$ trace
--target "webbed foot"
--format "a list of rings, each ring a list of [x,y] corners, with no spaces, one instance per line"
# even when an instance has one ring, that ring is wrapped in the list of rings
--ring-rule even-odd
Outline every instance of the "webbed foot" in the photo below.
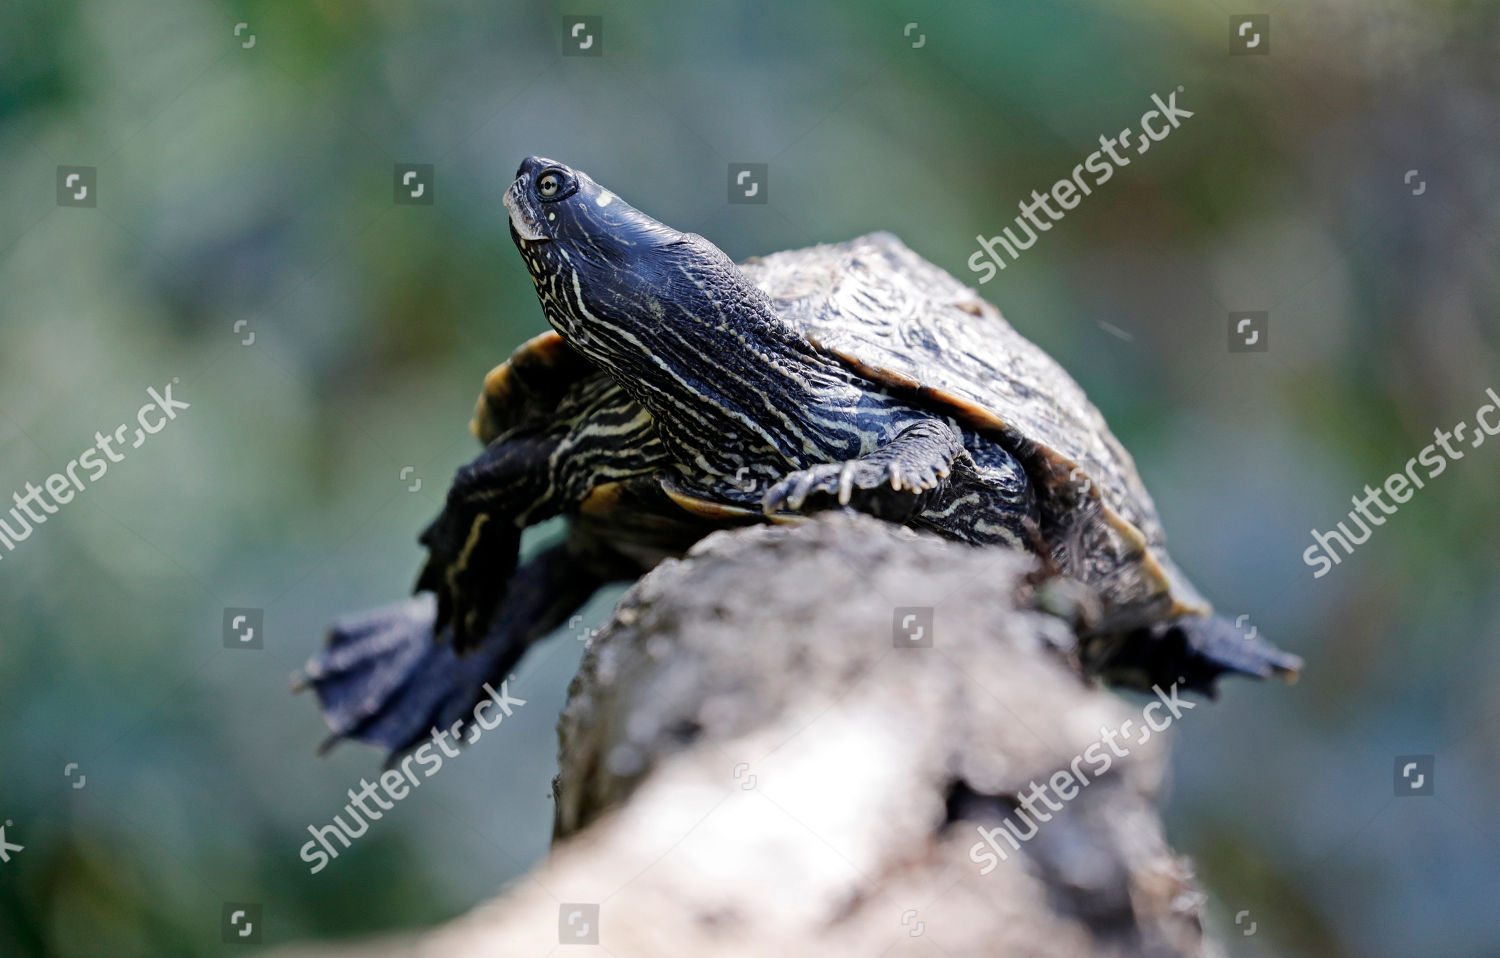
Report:
[[[386,748],[394,757],[439,728],[448,728],[460,720],[474,702],[495,663],[496,647],[461,659],[451,644],[433,641],[436,606],[432,596],[425,594],[338,621],[330,630],[327,649],[312,658],[294,680],[299,687],[310,686],[315,692],[331,734],[322,747],[324,751],[346,737]]]
[[[327,649],[312,658],[293,682],[314,688],[331,734],[324,748],[344,739],[353,739],[384,747],[394,759],[441,728],[460,735],[473,717],[473,708],[489,694],[485,682],[498,689],[532,643],[570,617],[605,580],[565,544],[549,548],[518,568],[505,585],[503,596],[471,654],[462,655],[437,623],[438,602],[428,593],[338,621],[330,631]]]

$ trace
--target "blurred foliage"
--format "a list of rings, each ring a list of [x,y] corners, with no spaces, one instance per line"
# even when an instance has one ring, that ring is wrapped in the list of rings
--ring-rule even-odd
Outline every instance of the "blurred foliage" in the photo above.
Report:
[[[1298,688],[1236,686],[1181,726],[1169,818],[1177,845],[1198,861],[1232,954],[1290,956],[1473,955],[1500,951],[1492,907],[1500,887],[1500,671],[1496,449],[1472,449],[1324,579],[1301,563],[1309,532],[1344,518],[1350,494],[1384,479],[1497,386],[1498,4],[1383,0],[1271,3],[1270,56],[1228,56],[1228,12],[1198,0],[829,4],[353,3],[25,0],[0,6],[0,495],[46,478],[169,381],[193,407],[0,561],[0,819],[25,850],[0,867],[0,955],[215,954],[223,901],[264,902],[268,942],[434,923],[484,898],[546,852],[556,715],[580,648],[565,636],[535,650],[518,677],[529,704],[317,877],[296,857],[309,825],[326,823],[379,760],[359,748],[315,758],[321,727],[311,700],[290,698],[285,683],[334,615],[403,595],[419,560],[413,536],[440,503],[447,476],[474,452],[464,427],[481,375],[543,323],[499,200],[520,157],[537,152],[575,164],[669,224],[702,233],[738,257],[887,228],[962,278],[977,235],[998,233],[1032,189],[1045,189],[1171,89],[1195,116],[1087,199],[982,292],[1083,381],[1137,461],[1163,512],[1177,559],[1215,600],[1309,660]],[[1393,756],[1437,753],[1437,798],[1393,798]],[[727,205],[724,173],[731,162],[769,162],[769,205]],[[560,57],[563,13],[604,15],[604,57]],[[1227,354],[1227,312],[1270,310],[1270,352]],[[224,606],[266,609],[264,652],[222,648]],[[392,204],[393,163],[435,163],[435,205]],[[97,209],[57,206],[56,166],[98,167]],[[1243,909],[1258,923],[1250,938],[1232,920]]]

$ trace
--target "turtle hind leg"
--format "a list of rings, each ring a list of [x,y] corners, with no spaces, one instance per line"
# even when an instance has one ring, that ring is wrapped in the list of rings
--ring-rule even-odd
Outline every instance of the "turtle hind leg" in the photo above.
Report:
[[[331,733],[324,749],[346,738],[384,747],[394,759],[440,729],[461,729],[472,718],[474,706],[487,696],[486,683],[497,689],[531,644],[567,619],[606,580],[577,559],[565,543],[544,551],[515,571],[486,631],[471,654],[459,655],[451,643],[433,641],[438,602],[426,594],[343,620],[331,629],[327,649],[312,659],[297,678],[299,684],[313,687]]]
[[[1085,667],[1109,681],[1141,689],[1174,684],[1213,698],[1218,678],[1227,674],[1261,678],[1278,677],[1294,683],[1302,667],[1301,658],[1283,651],[1254,635],[1248,636],[1221,616],[1185,616],[1165,622],[1144,627],[1111,641],[1087,640],[1083,643]]]

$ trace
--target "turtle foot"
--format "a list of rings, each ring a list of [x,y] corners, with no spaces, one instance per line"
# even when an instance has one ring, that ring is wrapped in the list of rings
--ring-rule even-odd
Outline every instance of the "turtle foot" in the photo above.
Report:
[[[944,486],[963,447],[951,428],[939,420],[921,421],[905,428],[889,444],[862,458],[839,463],[823,463],[791,473],[772,486],[763,497],[762,508],[767,515],[782,511],[808,513],[830,508],[847,507],[893,521],[903,521],[921,510],[933,493]]]
[[[484,695],[483,683],[490,677],[498,647],[482,648],[473,655],[459,657],[451,643],[433,641],[436,603],[429,593],[345,619],[332,626],[326,650],[312,658],[293,682],[313,689],[331,732],[322,749],[326,750],[342,739],[353,739],[386,748],[394,758],[439,729],[447,729],[466,720],[474,703]]]
[[[921,495],[937,486],[938,476],[910,475],[899,471],[897,464],[881,465],[863,459],[840,463],[822,464],[790,474],[771,487],[763,499],[763,510],[768,514],[784,511],[811,512],[840,507],[851,507],[878,515],[916,512]]]
[[[451,626],[438,626],[439,600],[427,593],[337,622],[331,630],[326,650],[313,658],[293,681],[314,688],[331,733],[324,750],[343,739],[354,739],[387,748],[392,761],[427,737],[446,731],[458,736],[476,716],[475,706],[495,691],[533,643],[563,622],[587,600],[604,580],[597,571],[582,565],[567,543],[544,550],[517,570],[506,584],[501,600],[472,650],[462,654],[451,639]]]

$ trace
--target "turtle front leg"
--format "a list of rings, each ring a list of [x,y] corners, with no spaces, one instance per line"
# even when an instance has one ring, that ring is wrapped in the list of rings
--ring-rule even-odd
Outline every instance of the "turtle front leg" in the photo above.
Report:
[[[600,484],[655,472],[666,460],[650,419],[611,382],[600,375],[577,385],[560,401],[553,418],[516,427],[494,439],[477,459],[457,472],[442,513],[420,537],[430,556],[417,584],[417,591],[434,591],[438,599],[435,628],[440,632],[450,625],[453,645],[461,653],[473,647],[483,635],[495,606],[504,598],[510,574],[515,571],[522,529],[578,505]]]
[[[763,511],[768,515],[784,510],[803,513],[846,506],[890,521],[903,522],[920,512],[934,495],[945,487],[956,464],[969,458],[960,438],[945,421],[928,418],[904,427],[890,442],[862,458],[839,463],[824,463],[791,473],[770,488],[762,500]]]
[[[417,584],[417,591],[433,591],[437,597],[435,628],[439,632],[450,626],[454,646],[460,653],[472,647],[482,635],[517,563],[522,528],[553,510],[549,465],[562,440],[558,435],[544,433],[512,433],[493,442],[475,461],[457,471],[442,513],[419,537],[430,553]]]

